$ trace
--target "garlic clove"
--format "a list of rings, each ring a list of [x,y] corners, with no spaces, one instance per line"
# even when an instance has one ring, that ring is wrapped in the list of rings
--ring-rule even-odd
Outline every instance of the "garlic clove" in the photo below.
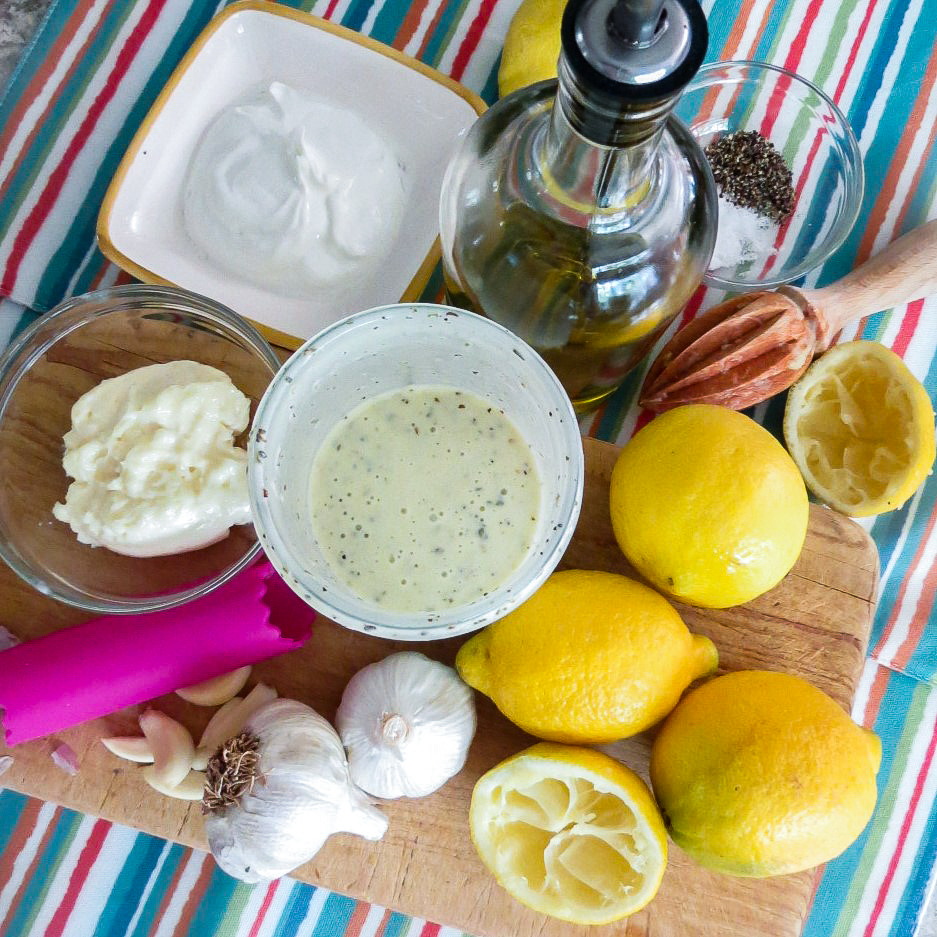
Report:
[[[276,690],[265,684],[259,683],[242,699],[236,697],[225,704],[213,715],[201,737],[192,765],[196,769],[203,770],[216,751],[224,742],[240,733],[247,722],[257,710],[278,698]]]
[[[217,706],[227,702],[237,695],[246,683],[250,675],[252,667],[248,665],[194,685],[177,689],[176,694],[188,702],[201,706]]]
[[[153,752],[153,764],[146,769],[148,775],[166,787],[173,788],[181,783],[190,770],[195,752],[194,744],[188,730],[178,722],[160,711],[149,709],[139,716],[139,724]]]
[[[196,748],[191,767],[194,770],[203,771],[205,770],[212,755],[216,749],[211,749],[200,746]]]
[[[348,808],[344,814],[340,831],[360,836],[371,841],[379,841],[386,832],[389,824],[387,816],[371,802],[365,792],[355,788],[349,788],[349,801]]]
[[[148,784],[156,791],[166,796],[178,799],[193,801],[201,800],[204,791],[205,781],[205,773],[200,771],[189,771],[180,783],[174,786],[170,786],[163,783],[156,774],[154,764],[144,768],[141,773]]]
[[[100,739],[101,743],[113,754],[120,758],[138,763],[148,764],[154,761],[153,751],[149,740],[145,737],[127,737],[110,737]]]
[[[277,691],[272,687],[263,683],[258,683],[252,689],[242,700],[237,713],[240,723],[236,728],[238,732],[258,709],[277,699]]]
[[[193,770],[204,771],[206,768],[211,757],[216,749],[205,748],[201,747],[196,748],[191,767]]]
[[[232,721],[231,718],[243,699],[236,696],[219,708],[212,716],[205,728],[200,738],[193,763],[193,767],[197,770],[204,770],[210,757],[225,738],[230,737],[227,730]]]

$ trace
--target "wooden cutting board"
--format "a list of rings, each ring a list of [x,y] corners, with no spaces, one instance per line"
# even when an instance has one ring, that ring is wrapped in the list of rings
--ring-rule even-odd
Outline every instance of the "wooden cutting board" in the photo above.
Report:
[[[479,728],[465,769],[441,790],[425,799],[386,802],[390,830],[377,845],[346,835],[334,836],[314,859],[295,873],[299,879],[461,929],[481,937],[625,937],[684,937],[690,933],[716,937],[792,937],[800,936],[816,881],[815,871],[765,880],[734,879],[705,871],[671,844],[669,865],[658,896],[643,912],[612,926],[580,929],[526,910],[497,886],[475,855],[467,834],[467,807],[475,779],[499,761],[532,743],[530,738],[509,724],[485,699],[479,698]],[[857,524],[829,510],[812,505],[807,541],[796,567],[778,587],[747,606],[720,611],[679,608],[690,630],[710,636],[720,650],[722,669],[768,668],[802,675],[849,709],[866,654],[878,574],[877,554],[871,540]],[[96,741],[104,735],[137,734],[135,707],[83,726],[12,749],[16,762],[2,781],[14,789],[204,850],[200,807],[158,796],[141,780],[138,768],[111,755]],[[304,700],[331,720],[346,682],[357,669],[403,647],[415,648],[450,663],[462,639],[411,645],[362,636],[319,618],[310,642],[301,650],[255,667],[255,677],[276,686],[281,695]],[[587,480],[582,515],[563,566],[630,572],[614,541],[607,510],[608,483],[617,448],[586,439]],[[80,615],[33,592],[4,567],[0,571],[0,621],[22,638],[35,637],[80,619]],[[606,748],[645,777],[651,736],[647,734]],[[210,713],[169,695],[155,703],[199,733]],[[59,739],[68,742],[80,756],[81,771],[69,778],[51,763],[49,753]]]

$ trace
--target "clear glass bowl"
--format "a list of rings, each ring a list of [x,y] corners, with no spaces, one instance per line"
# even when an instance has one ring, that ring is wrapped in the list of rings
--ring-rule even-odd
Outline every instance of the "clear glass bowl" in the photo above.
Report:
[[[52,517],[53,504],[63,500],[69,481],[62,466],[63,436],[71,428],[71,409],[76,400],[102,380],[145,365],[181,359],[193,360],[222,369],[252,402],[252,413],[280,364],[277,356],[257,331],[238,315],[212,300],[175,288],[132,285],[98,291],[70,299],[42,317],[0,356],[0,555],[14,571],[43,594],[88,611],[111,614],[139,613],[177,606],[212,591],[254,561],[260,550],[252,525],[236,526],[226,538],[201,550],[165,557],[133,558],[80,543],[69,526]]]
[[[714,139],[731,132],[757,130],[771,141],[792,170],[796,199],[794,212],[773,237],[756,236],[741,261],[717,267],[711,263],[704,280],[710,286],[727,290],[768,288],[799,279],[823,263],[843,242],[855,223],[863,197],[864,176],[861,156],[855,136],[843,114],[823,92],[807,80],[780,67],[758,62],[730,61],[702,66],[679,100],[675,110],[704,148]],[[713,260],[737,256],[738,237],[724,223]]]
[[[278,374],[260,403],[248,447],[248,470],[254,522],[266,554],[288,584],[315,609],[345,627],[394,639],[425,640],[468,633],[504,616],[533,593],[558,564],[573,533],[581,505],[584,473],[582,441],[570,400],[550,368],[529,346],[498,324],[466,311],[433,304],[394,304],[355,314],[320,332],[297,351]],[[438,612],[402,612],[387,610],[358,595],[337,577],[315,539],[309,505],[310,468],[320,446],[342,417],[367,399],[411,385],[450,385],[483,397],[500,407],[530,446],[537,461],[541,484],[540,509],[533,544],[518,568],[497,588],[464,604]]]

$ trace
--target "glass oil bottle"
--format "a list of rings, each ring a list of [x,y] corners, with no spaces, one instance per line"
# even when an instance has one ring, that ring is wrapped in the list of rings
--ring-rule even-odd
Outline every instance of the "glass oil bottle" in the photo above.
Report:
[[[669,112],[703,60],[707,41],[706,20],[695,0],[570,0],[564,12],[558,78],[522,89],[499,101],[475,123],[447,169],[440,208],[440,230],[449,302],[480,313],[509,328],[540,352],[560,378],[579,413],[589,411],[614,392],[692,295],[708,265],[716,234],[717,195],[706,157],[688,130]]]

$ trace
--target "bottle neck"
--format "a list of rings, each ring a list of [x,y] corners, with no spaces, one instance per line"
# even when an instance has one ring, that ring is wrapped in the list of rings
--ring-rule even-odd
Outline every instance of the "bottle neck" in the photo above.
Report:
[[[556,108],[562,110],[570,127],[582,137],[596,145],[615,148],[630,148],[651,140],[657,140],[669,115],[676,103],[680,92],[646,100],[625,96],[628,92],[610,91],[572,69],[564,50],[558,62],[558,82]]]
[[[603,102],[588,99],[576,82],[561,56],[557,93],[539,162],[548,172],[557,188],[573,196],[576,201],[605,211],[632,207],[648,193],[657,176],[656,159],[667,116],[674,102],[669,101],[666,108],[637,112],[621,102],[614,102],[614,113]]]

